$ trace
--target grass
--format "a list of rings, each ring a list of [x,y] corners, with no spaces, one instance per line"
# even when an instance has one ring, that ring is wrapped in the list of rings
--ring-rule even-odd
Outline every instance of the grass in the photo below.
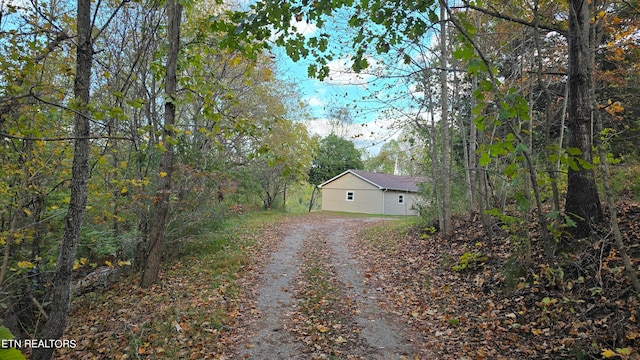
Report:
[[[371,244],[374,249],[390,254],[396,250],[398,246],[398,242],[405,238],[409,232],[413,229],[420,223],[420,219],[417,217],[408,221],[389,221],[365,230],[362,237]]]
[[[322,213],[331,215],[331,214],[343,217],[352,218],[361,218],[365,217],[372,218],[385,218],[400,219],[410,221],[414,221],[419,218],[419,216],[407,215],[391,215],[379,214],[361,213],[351,212],[335,211],[331,211],[323,210]]]

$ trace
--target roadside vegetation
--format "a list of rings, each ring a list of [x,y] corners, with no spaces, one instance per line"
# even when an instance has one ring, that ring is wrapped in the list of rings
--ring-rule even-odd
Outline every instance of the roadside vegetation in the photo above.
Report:
[[[78,296],[73,300],[69,325],[63,337],[77,340],[78,346],[74,349],[64,349],[55,354],[56,358],[75,359],[99,358],[120,359],[190,359],[219,358],[227,353],[234,342],[235,331],[239,323],[238,314],[244,303],[251,298],[256,279],[246,275],[264,262],[264,254],[270,254],[275,244],[278,224],[285,215],[278,212],[256,212],[230,218],[209,228],[205,228],[199,236],[183,242],[174,244],[165,252],[166,265],[161,272],[161,281],[146,290],[138,285],[139,276],[134,273],[122,275],[110,283]]]
[[[603,358],[634,359],[639,356],[640,342],[638,319],[640,312],[640,298],[625,273],[623,260],[607,227],[599,228],[592,240],[558,251],[556,264],[549,265],[543,251],[534,224],[518,221],[508,222],[496,217],[491,223],[493,236],[489,237],[479,215],[455,215],[453,237],[446,238],[427,222],[420,225],[390,223],[368,230],[362,237],[361,261],[369,267],[372,282],[383,289],[393,306],[414,329],[423,335],[422,350],[437,359],[481,358],[502,359],[598,359]],[[618,175],[615,186],[621,191],[619,221],[634,269],[640,267],[640,204],[637,192],[638,178]],[[530,233],[533,251],[528,248],[522,233]],[[623,171],[631,175],[637,170],[635,166]]]

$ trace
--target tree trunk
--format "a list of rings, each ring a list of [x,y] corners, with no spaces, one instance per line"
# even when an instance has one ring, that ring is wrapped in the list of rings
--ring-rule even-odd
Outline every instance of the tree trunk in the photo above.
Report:
[[[146,260],[141,283],[141,287],[148,287],[157,281],[160,268],[162,251],[168,214],[171,189],[171,181],[173,166],[173,147],[174,129],[176,114],[175,98],[177,86],[177,62],[179,50],[180,34],[180,27],[182,7],[177,0],[168,0],[166,4],[168,23],[168,50],[165,81],[165,99],[163,139],[165,150],[160,161],[158,183],[158,188],[154,203],[151,229],[148,243]]]
[[[70,306],[72,270],[82,223],[87,201],[87,188],[89,176],[89,155],[90,117],[86,107],[90,99],[90,82],[93,57],[93,50],[91,34],[91,0],[77,0],[77,43],[76,76],[74,84],[74,95],[79,109],[75,116],[74,125],[74,153],[72,167],[71,192],[69,206],[65,221],[65,229],[52,282],[51,310],[47,321],[38,336],[41,339],[59,339],[65,329]],[[34,360],[50,359],[53,353],[54,348],[35,348],[31,356]]]
[[[451,203],[451,159],[450,136],[448,106],[448,83],[446,67],[448,62],[447,40],[446,17],[445,5],[441,4],[440,18],[441,24],[440,45],[442,69],[440,73],[441,89],[441,111],[442,133],[442,147],[443,151],[442,156],[442,173],[443,177],[442,182],[442,196],[443,224],[441,224],[442,231],[445,237],[451,237],[453,230],[452,224]]]
[[[311,212],[313,208],[314,204],[315,196],[317,190],[317,186],[312,184],[313,188],[310,201],[309,206],[308,212]]]
[[[590,14],[588,0],[569,0],[568,59],[568,81],[569,85],[568,100],[568,112],[569,148],[579,150],[580,154],[576,155],[577,169],[570,167],[568,173],[568,184],[565,207],[565,213],[577,224],[571,231],[574,237],[579,238],[587,237],[590,233],[592,224],[602,222],[603,218],[602,210],[595,181],[594,173],[591,168],[592,160],[592,137],[591,130],[593,118],[593,102],[591,98],[593,84],[592,79],[593,62],[591,54],[590,37]]]

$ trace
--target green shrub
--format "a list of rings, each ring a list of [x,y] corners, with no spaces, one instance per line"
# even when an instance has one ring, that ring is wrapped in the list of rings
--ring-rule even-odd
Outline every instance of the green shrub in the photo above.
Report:
[[[487,261],[488,261],[488,257],[483,255],[481,252],[476,250],[477,251],[473,251],[467,252],[460,256],[457,264],[452,266],[453,270],[460,272],[467,270],[475,270],[481,266]]]

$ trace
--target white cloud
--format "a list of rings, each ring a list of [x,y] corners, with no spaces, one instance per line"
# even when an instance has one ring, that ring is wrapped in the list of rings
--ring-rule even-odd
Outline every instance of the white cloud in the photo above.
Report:
[[[373,80],[375,71],[379,70],[378,62],[370,58],[366,59],[369,63],[369,68],[357,73],[351,68],[352,64],[352,60],[349,58],[342,58],[331,61],[327,64],[329,68],[329,76],[322,81],[325,83],[335,85],[354,85],[367,87],[368,83]]]
[[[377,154],[385,141],[398,138],[399,132],[396,126],[396,121],[393,119],[378,119],[368,123],[350,124],[342,131],[343,135],[346,139],[354,142],[356,148],[363,149],[367,152],[373,154]],[[310,135],[317,135],[321,137],[327,137],[331,132],[333,127],[329,119],[318,119],[307,122],[307,128]]]
[[[424,98],[425,94],[425,92],[419,88],[420,87],[416,84],[410,84],[408,88],[409,93],[415,98],[420,98],[420,99]]]
[[[296,33],[298,33],[306,37],[311,36],[315,34],[317,30],[317,27],[304,21],[298,21],[294,18],[292,18],[290,24],[290,25],[296,29]]]
[[[316,96],[313,96],[306,99],[306,103],[310,106],[325,106],[326,104],[326,103],[322,101]]]

